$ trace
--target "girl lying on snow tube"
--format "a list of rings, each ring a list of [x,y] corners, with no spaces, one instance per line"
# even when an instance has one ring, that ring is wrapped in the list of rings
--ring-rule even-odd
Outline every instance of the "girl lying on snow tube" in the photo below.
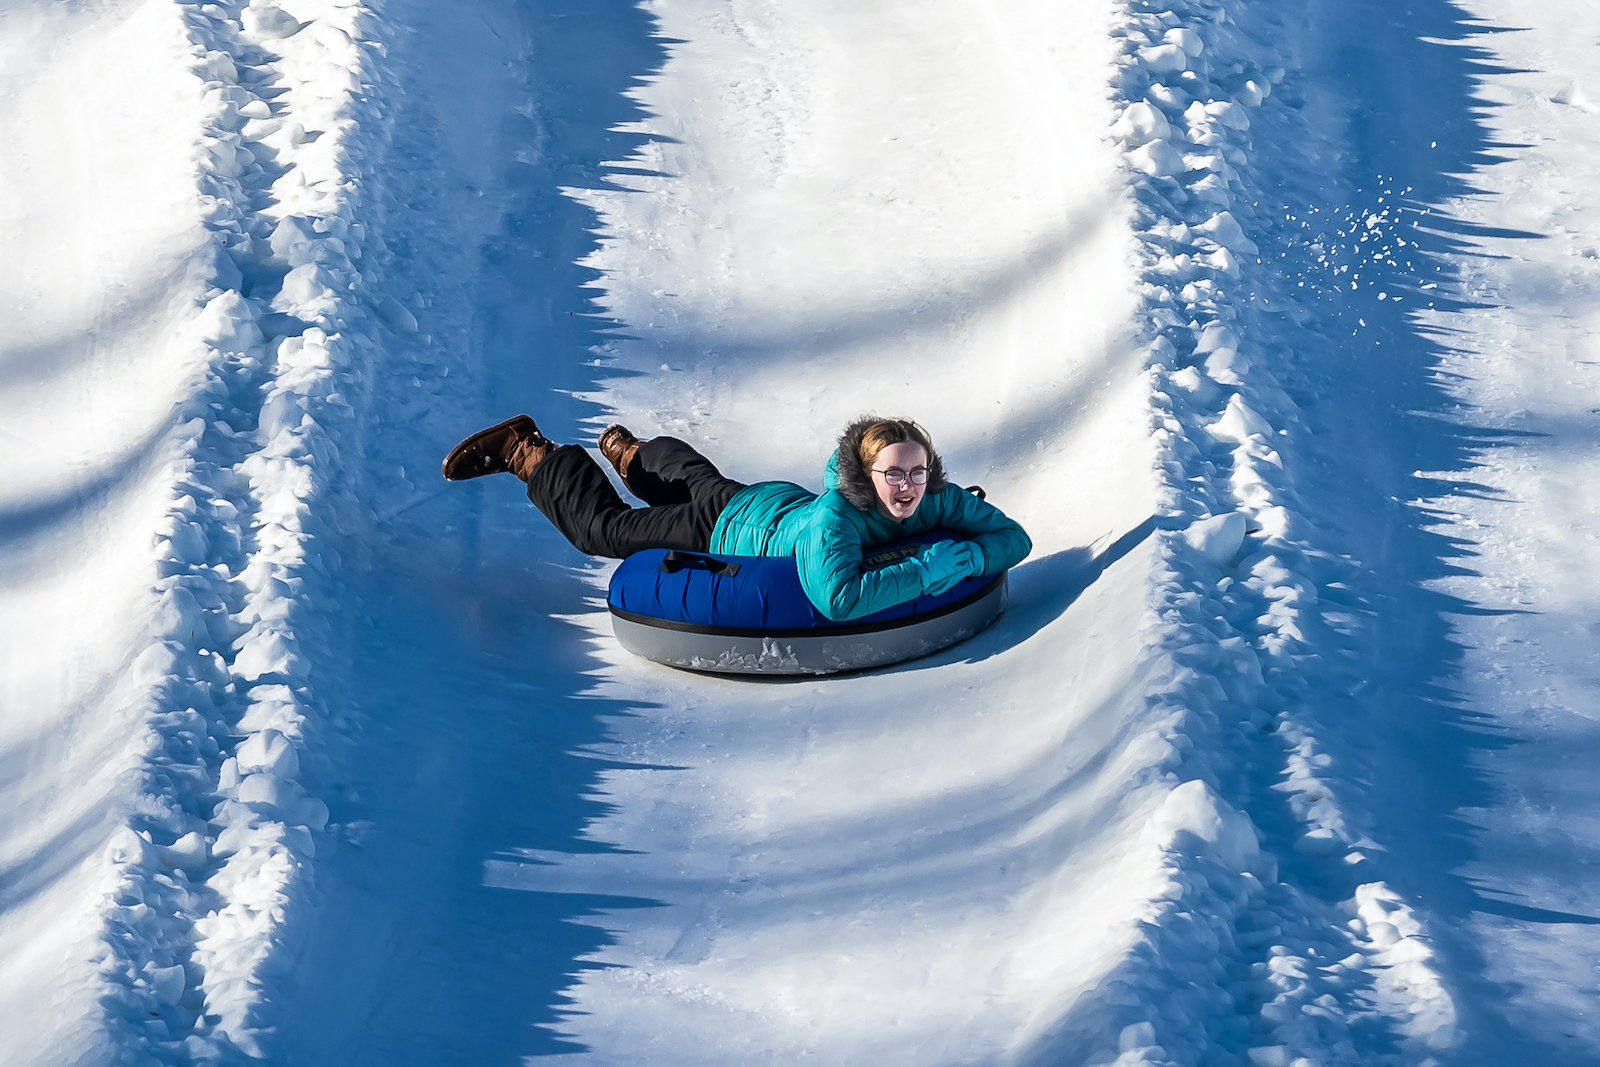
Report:
[[[588,554],[622,559],[649,549],[750,557],[793,557],[803,593],[822,616],[837,623],[860,619],[922,597],[937,597],[966,579],[1001,575],[1031,552],[1031,541],[1019,525],[983,499],[947,482],[941,460],[925,430],[909,419],[864,416],[847,425],[825,471],[825,491],[819,496],[792,482],[772,481],[746,485],[723,476],[712,463],[683,441],[663,436],[642,442],[619,424],[604,430],[598,448],[646,508],[629,507],[583,447],[550,443],[528,415],[520,415],[467,437],[446,456],[442,472],[451,481],[508,471],[526,483],[529,499],[577,549]],[[965,538],[915,546],[889,565],[871,566],[866,559],[874,548],[917,538],[934,529]]]

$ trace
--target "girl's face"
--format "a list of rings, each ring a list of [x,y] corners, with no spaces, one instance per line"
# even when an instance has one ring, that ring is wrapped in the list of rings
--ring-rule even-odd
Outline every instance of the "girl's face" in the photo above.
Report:
[[[877,494],[877,511],[894,521],[902,521],[914,514],[926,493],[927,455],[921,445],[910,441],[888,445],[879,452],[872,464],[869,474]]]

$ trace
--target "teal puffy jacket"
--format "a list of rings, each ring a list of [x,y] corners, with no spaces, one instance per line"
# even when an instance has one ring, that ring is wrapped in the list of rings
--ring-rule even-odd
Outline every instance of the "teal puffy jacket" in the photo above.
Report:
[[[870,548],[940,528],[967,534],[982,550],[986,574],[996,574],[1022,561],[1032,549],[1031,541],[1021,527],[998,509],[957,486],[948,484],[926,493],[916,512],[902,523],[853,505],[837,487],[836,454],[830,458],[825,477],[825,491],[819,496],[792,482],[761,482],[746,487],[734,495],[719,516],[711,537],[710,552],[730,555],[795,556],[803,589],[816,608],[835,621],[853,619],[916,598],[940,580],[918,556],[873,571],[863,568],[863,558]]]

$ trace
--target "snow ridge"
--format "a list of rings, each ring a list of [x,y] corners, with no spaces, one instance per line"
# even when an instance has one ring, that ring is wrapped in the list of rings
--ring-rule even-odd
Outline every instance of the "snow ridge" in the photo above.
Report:
[[[175,343],[205,366],[178,418],[168,479],[172,500],[156,546],[155,620],[149,646],[135,661],[119,698],[140,710],[148,725],[128,821],[111,842],[103,918],[106,1024],[123,1063],[184,1065],[235,1062],[266,1055],[264,997],[309,887],[315,833],[324,829],[329,809],[301,784],[303,757],[316,758],[315,741],[338,719],[315,683],[315,650],[326,638],[339,561],[327,543],[346,494],[335,436],[347,442],[364,394],[365,366],[375,362],[374,317],[358,302],[376,290],[381,244],[368,230],[374,210],[364,183],[385,137],[370,11],[347,0],[304,0],[290,10],[262,3],[186,4],[179,8],[208,110],[196,165],[199,196],[211,241],[191,272],[193,312]],[[416,328],[408,313],[380,302],[375,316],[395,328]]]
[[[1136,209],[1152,425],[1165,493],[1161,561],[1150,592],[1160,631],[1147,696],[1175,753],[1165,768],[1184,783],[1166,797],[1147,831],[1166,851],[1167,888],[1155,894],[1141,942],[1095,994],[1118,1042],[1093,1063],[1255,1064],[1267,1067],[1418,1062],[1456,1043],[1454,1006],[1432,967],[1425,932],[1400,895],[1380,880],[1359,878],[1375,845],[1361,803],[1360,768],[1318,718],[1318,693],[1350,690],[1360,679],[1340,674],[1341,637],[1322,619],[1318,583],[1337,583],[1349,564],[1316,546],[1315,530],[1299,516],[1294,493],[1296,407],[1272,373],[1283,347],[1270,344],[1273,280],[1250,236],[1257,194],[1250,116],[1267,103],[1291,64],[1276,15],[1218,1],[1130,3],[1114,32],[1125,41],[1116,86],[1120,115],[1112,133],[1123,143]]]

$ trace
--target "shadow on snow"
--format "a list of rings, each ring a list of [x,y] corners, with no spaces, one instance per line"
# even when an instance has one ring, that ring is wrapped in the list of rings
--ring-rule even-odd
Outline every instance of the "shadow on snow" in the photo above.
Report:
[[[667,46],[651,17],[627,1],[526,0],[503,7],[404,5],[396,31],[405,49],[391,166],[417,174],[389,240],[394,277],[439,301],[418,318],[468,335],[440,373],[436,348],[378,378],[362,451],[375,527],[355,533],[347,568],[348,669],[346,703],[361,709],[320,791],[332,810],[331,854],[318,858],[319,902],[293,970],[280,1034],[288,1062],[411,1065],[465,1062],[496,1066],[586,1049],[560,1032],[569,988],[610,940],[602,916],[617,909],[658,906],[652,899],[589,893],[523,892],[496,886],[486,872],[497,862],[527,854],[617,851],[584,831],[608,812],[603,777],[622,764],[592,754],[607,737],[607,720],[649,710],[637,702],[596,695],[587,630],[563,617],[596,595],[590,563],[561,541],[507,478],[445,487],[436,471],[444,450],[464,433],[520,410],[533,410],[554,438],[566,440],[598,410],[572,394],[597,391],[598,368],[583,357],[608,326],[589,301],[597,272],[578,265],[596,246],[597,216],[560,189],[603,185],[608,161],[626,159],[644,138],[615,130],[646,117],[625,94],[663,66]],[[479,191],[451,169],[454,108],[497,109],[453,85],[444,62],[451,48],[516,80],[490,146],[466,145],[494,161],[496,188]],[[498,195],[498,230],[477,250],[460,248],[451,215],[476,209]],[[459,262],[470,278],[427,277],[432,264]],[[427,376],[433,388],[418,391],[413,374]]]
[[[1471,707],[1453,685],[1464,663],[1452,616],[1510,613],[1521,609],[1474,603],[1438,590],[1441,580],[1469,573],[1474,550],[1427,501],[1499,494],[1449,473],[1470,471],[1484,453],[1530,436],[1471,424],[1445,369],[1452,341],[1410,311],[1422,304],[1448,309],[1475,306],[1451,294],[1446,258],[1484,255],[1472,242],[1485,236],[1537,240],[1542,235],[1485,229],[1440,213],[1441,206],[1472,191],[1471,177],[1519,146],[1492,141],[1475,88],[1484,77],[1507,73],[1478,41],[1489,31],[1447,0],[1421,0],[1403,5],[1310,1],[1300,31],[1305,70],[1281,86],[1288,122],[1255,126],[1261,181],[1262,258],[1276,273],[1282,337],[1290,342],[1283,383],[1314,433],[1309,449],[1315,488],[1296,505],[1327,535],[1321,541],[1358,561],[1348,593],[1322,588],[1327,606],[1365,617],[1371,645],[1360,650],[1364,677],[1352,690],[1314,694],[1320,716],[1372,783],[1369,798],[1387,851],[1363,872],[1334,870],[1284,849],[1285,875],[1330,900],[1348,896],[1356,882],[1386,877],[1433,915],[1431,930],[1469,1035],[1462,1062],[1536,1061],[1577,1066],[1587,1056],[1530,1031],[1505,1012],[1509,992],[1484,977],[1485,960],[1468,932],[1472,912],[1537,923],[1596,923],[1598,919],[1500,899],[1493,889],[1457,874],[1477,855],[1471,811],[1499,803],[1498,788],[1485,768],[1488,754],[1524,742],[1498,717]],[[1405,267],[1352,257],[1354,272],[1334,277],[1326,252],[1329,224],[1308,219],[1389,208],[1392,228],[1421,253]],[[1282,804],[1268,799],[1273,782],[1259,781],[1257,812],[1282,811],[1282,826],[1262,825],[1270,838],[1296,833]],[[1292,130],[1337,130],[1323,146],[1299,143]]]

